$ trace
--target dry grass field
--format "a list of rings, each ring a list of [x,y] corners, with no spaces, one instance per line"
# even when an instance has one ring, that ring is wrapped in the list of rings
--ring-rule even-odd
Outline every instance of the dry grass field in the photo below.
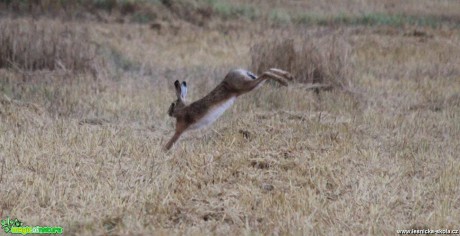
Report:
[[[62,226],[66,235],[392,235],[400,229],[460,229],[460,2],[456,0],[282,1],[193,1],[192,7],[180,0],[172,1],[133,1],[96,1],[95,9],[80,9],[66,15],[65,1],[42,1],[30,6],[0,0],[0,219],[17,218],[30,226]],[[233,106],[211,126],[203,130],[186,133],[170,151],[164,152],[162,147],[173,134],[175,121],[167,115],[168,106],[175,100],[173,81],[186,79],[189,89],[189,102],[199,99],[215,87],[231,68],[247,68],[259,73],[268,67],[278,67],[292,72],[297,79],[286,88],[269,82],[256,91],[239,97]],[[310,89],[319,83],[327,88]],[[113,2],[108,11],[104,2]]]

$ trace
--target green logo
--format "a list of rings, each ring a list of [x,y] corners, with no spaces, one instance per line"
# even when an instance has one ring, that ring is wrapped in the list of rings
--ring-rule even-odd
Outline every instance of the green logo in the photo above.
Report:
[[[33,226],[24,226],[22,222],[16,218],[16,219],[12,220],[11,221],[9,217],[5,220],[1,220],[1,227],[4,231],[5,233],[18,234],[26,235],[27,234],[62,234],[63,232],[63,228],[61,227],[49,227],[37,226],[31,227]]]

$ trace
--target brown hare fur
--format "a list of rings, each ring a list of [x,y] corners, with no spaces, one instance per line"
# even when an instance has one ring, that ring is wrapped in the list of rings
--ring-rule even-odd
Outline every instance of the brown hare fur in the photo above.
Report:
[[[224,113],[224,111],[230,107],[238,96],[249,92],[261,86],[265,80],[272,79],[278,82],[283,86],[287,86],[287,80],[294,80],[290,73],[276,68],[272,68],[257,77],[251,72],[241,69],[231,70],[225,77],[223,81],[206,96],[188,105],[184,103],[187,92],[187,85],[185,81],[181,83],[177,80],[174,83],[177,99],[176,101],[172,103],[168,111],[168,115],[176,118],[176,129],[173,136],[163,148],[168,151],[185,131],[197,129],[204,127],[212,123]]]

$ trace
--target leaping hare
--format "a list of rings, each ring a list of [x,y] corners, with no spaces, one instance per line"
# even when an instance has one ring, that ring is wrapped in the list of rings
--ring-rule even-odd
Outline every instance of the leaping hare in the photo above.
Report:
[[[168,111],[168,115],[176,118],[176,130],[173,136],[163,148],[168,151],[185,131],[197,129],[204,127],[212,123],[219,117],[230,107],[238,96],[251,91],[261,86],[265,80],[270,79],[275,80],[284,86],[287,86],[287,80],[294,80],[290,73],[276,68],[272,68],[257,77],[252,73],[248,71],[240,69],[231,70],[225,77],[223,81],[213,90],[209,94],[187,106],[184,102],[187,92],[187,85],[185,81],[181,83],[177,80],[174,83],[177,97],[176,101],[172,103]]]

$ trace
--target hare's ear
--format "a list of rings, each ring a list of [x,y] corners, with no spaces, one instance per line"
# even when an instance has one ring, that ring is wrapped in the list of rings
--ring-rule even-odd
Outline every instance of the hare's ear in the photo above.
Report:
[[[174,83],[176,94],[177,98],[180,98],[181,94],[181,88],[180,83],[177,79]]]
[[[187,94],[187,85],[185,81],[183,81],[180,87],[181,91],[180,95],[182,99],[186,99],[185,98]]]

